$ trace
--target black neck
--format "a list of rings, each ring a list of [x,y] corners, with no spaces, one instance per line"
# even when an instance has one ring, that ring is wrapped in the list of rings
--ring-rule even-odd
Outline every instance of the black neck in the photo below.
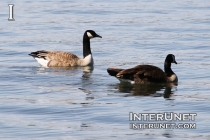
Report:
[[[166,61],[165,60],[164,66],[164,70],[166,74],[166,76],[170,77],[173,73],[174,75],[174,73],[171,68],[171,63]]]
[[[83,40],[83,56],[84,58],[90,54],[93,54],[91,53],[90,44],[90,40],[88,36],[86,35],[84,35]]]

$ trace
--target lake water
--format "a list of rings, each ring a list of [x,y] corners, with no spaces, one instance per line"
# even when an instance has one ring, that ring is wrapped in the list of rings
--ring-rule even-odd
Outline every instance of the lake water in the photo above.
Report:
[[[0,7],[0,110],[0,140],[66,140],[72,139],[76,140],[109,139],[160,139],[184,139],[210,139],[210,77],[209,73],[210,63],[210,0],[178,0],[174,1],[162,0],[141,0],[137,1],[131,0],[115,1],[117,0],[98,1],[94,0],[88,1],[83,0],[73,1],[57,0],[59,1],[45,0],[30,1],[26,0],[12,1],[1,0]],[[121,83],[115,78],[108,75],[106,71],[108,67],[130,68],[139,64],[151,64],[162,68],[165,57],[170,53],[175,54],[178,65],[172,65],[172,69],[178,75],[179,81],[178,85],[130,85]],[[28,54],[33,51],[42,50],[58,50],[71,52],[82,57],[82,42],[83,32],[90,28],[103,37],[90,40],[95,64],[92,72],[86,72],[81,68],[43,68]],[[196,129],[142,129],[136,130],[130,129],[129,112],[140,113],[162,113],[166,112],[183,113],[197,113],[195,121],[186,123],[196,123]],[[9,13],[8,4],[14,4],[14,15],[15,21],[8,21]],[[138,121],[135,123],[152,123],[147,121]],[[177,124],[182,122],[178,120]],[[155,123],[163,123],[159,121]]]

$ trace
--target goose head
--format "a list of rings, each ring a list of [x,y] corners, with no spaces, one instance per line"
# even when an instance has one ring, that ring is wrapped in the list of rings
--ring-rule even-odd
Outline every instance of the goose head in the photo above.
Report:
[[[175,61],[175,56],[172,54],[168,54],[165,60],[165,62],[169,63],[173,63],[177,64],[176,59]]]
[[[97,37],[102,38],[101,36],[95,33],[95,31],[91,30],[87,30],[86,32],[85,30],[84,36],[87,36],[89,39]]]

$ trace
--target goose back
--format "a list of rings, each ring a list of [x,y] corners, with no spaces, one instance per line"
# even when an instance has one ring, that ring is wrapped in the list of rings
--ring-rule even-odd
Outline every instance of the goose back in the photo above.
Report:
[[[128,79],[134,81],[136,82],[134,83],[150,83],[165,82],[167,81],[166,74],[159,68],[155,66],[149,65],[139,65],[133,68],[128,69],[120,71],[116,76],[116,77],[124,79]]]

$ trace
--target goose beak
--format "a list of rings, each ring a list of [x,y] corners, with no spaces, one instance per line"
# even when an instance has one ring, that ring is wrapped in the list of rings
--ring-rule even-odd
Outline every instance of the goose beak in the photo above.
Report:
[[[97,34],[96,34],[95,38],[96,37],[102,38],[102,36],[101,36]]]
[[[175,64],[178,64],[176,63],[178,62],[174,61]]]

